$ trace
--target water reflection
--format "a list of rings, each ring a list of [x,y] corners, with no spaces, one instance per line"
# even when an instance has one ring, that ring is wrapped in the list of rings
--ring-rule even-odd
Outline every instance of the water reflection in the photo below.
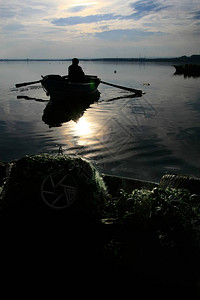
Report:
[[[21,73],[21,81],[32,72],[30,80],[35,79],[35,74],[50,74],[55,72],[55,66],[58,73],[63,73],[63,65],[56,64],[39,63],[27,64],[20,63],[1,66],[0,74],[2,79],[1,86],[0,117],[0,137],[2,141],[0,149],[0,159],[7,161],[21,157],[26,154],[31,154],[39,152],[58,152],[58,146],[62,146],[64,154],[78,154],[95,162],[102,172],[112,174],[158,181],[163,173],[169,172],[194,175],[199,177],[200,167],[199,159],[200,141],[200,87],[199,83],[200,77],[184,79],[184,75],[173,76],[174,70],[171,64],[155,64],[149,63],[142,66],[137,64],[123,63],[118,64],[89,62],[85,62],[88,71],[100,75],[104,80],[127,86],[133,86],[138,89],[142,88],[147,93],[139,98],[129,93],[100,84],[99,89],[101,97],[98,101],[98,105],[94,104],[79,109],[76,104],[72,110],[72,100],[69,105],[56,105],[52,107],[43,101],[50,101],[40,86],[15,89],[10,89]],[[111,68],[117,70],[116,74],[110,72]],[[20,93],[19,102],[15,99]]]
[[[24,95],[20,95],[16,97],[18,98],[16,99],[18,99],[33,100],[37,102],[47,102],[50,100],[35,98],[36,97],[31,97]]]
[[[199,74],[197,73],[182,73],[176,72],[175,71],[174,76],[183,76],[185,79],[190,78],[195,78],[193,79],[200,77],[200,72]]]
[[[74,132],[76,136],[84,136],[92,133],[92,127],[91,125],[84,116],[83,117],[79,119],[77,123],[75,124],[74,128]]]
[[[42,119],[45,124],[49,125],[49,127],[58,127],[63,125],[61,124],[68,122],[72,120],[76,122],[82,117],[85,111],[89,108],[91,104],[98,101],[100,95],[99,91],[96,91],[95,93],[89,96],[85,97],[76,97],[67,98],[65,94],[61,94],[59,98],[53,98],[51,97],[48,103],[43,112],[43,114]],[[87,126],[83,124],[81,125],[77,125],[77,129],[78,128],[82,129]]]

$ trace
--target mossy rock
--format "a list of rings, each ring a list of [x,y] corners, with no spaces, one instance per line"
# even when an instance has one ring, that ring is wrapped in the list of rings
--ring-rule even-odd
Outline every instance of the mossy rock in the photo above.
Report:
[[[12,163],[9,179],[3,188],[2,197],[2,215],[14,215],[20,218],[25,215],[37,219],[38,216],[48,217],[49,216],[58,216],[58,218],[63,215],[81,215],[85,218],[98,219],[101,213],[101,208],[104,204],[107,191],[106,187],[102,178],[96,169],[87,161],[78,156],[72,156],[41,154],[43,155],[26,156]]]

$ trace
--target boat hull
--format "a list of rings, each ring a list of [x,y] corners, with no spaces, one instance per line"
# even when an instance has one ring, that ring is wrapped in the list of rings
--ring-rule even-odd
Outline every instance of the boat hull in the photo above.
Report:
[[[59,97],[59,95],[63,95],[64,94],[67,96],[73,97],[77,97],[82,96],[80,97],[91,95],[96,93],[97,91],[98,86],[100,83],[100,79],[96,76],[85,76],[85,82],[81,83],[72,83],[68,81],[69,80],[58,75],[46,75],[48,76],[44,76],[41,82],[42,85],[47,94],[53,97]]]
[[[176,70],[175,74],[178,75],[184,74],[182,75],[187,76],[200,76],[200,65],[188,64],[184,64],[186,65],[172,65],[174,66]]]

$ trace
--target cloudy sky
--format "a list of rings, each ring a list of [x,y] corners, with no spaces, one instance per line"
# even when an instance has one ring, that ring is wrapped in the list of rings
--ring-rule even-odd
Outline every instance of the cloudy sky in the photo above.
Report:
[[[196,54],[200,54],[200,0],[194,0],[93,0],[0,0],[0,58],[70,58],[75,56],[83,58],[120,57],[171,57]]]

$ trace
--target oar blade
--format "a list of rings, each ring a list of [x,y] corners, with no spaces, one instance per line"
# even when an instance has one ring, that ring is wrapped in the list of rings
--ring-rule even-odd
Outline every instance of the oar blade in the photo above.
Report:
[[[26,82],[15,84],[15,87],[18,88],[24,86],[30,85],[38,83],[41,83],[42,80],[37,80],[39,81]],[[68,77],[68,75],[60,76],[64,79],[67,79]],[[43,75],[42,78],[44,78]]]
[[[135,89],[127,87],[122,86],[107,82],[101,80],[100,82],[107,85],[121,89],[129,91],[141,96],[143,94],[142,90]]]
[[[39,83],[42,81],[40,80],[37,81],[27,82],[15,84],[15,87],[18,88],[24,86],[30,85],[34,84]]]

